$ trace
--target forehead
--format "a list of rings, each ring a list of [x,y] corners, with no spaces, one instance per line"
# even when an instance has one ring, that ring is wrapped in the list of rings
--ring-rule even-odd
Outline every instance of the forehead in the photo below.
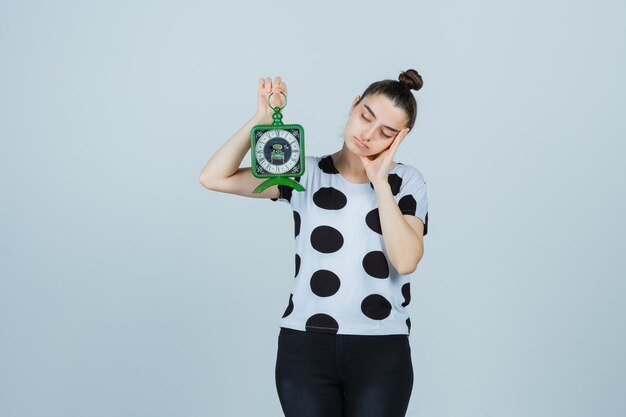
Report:
[[[360,105],[363,111],[369,114],[370,113],[367,107],[374,113],[376,120],[383,124],[396,129],[402,129],[406,117],[402,108],[394,106],[391,100],[385,96],[381,95],[375,95],[373,96],[368,96],[363,99]]]

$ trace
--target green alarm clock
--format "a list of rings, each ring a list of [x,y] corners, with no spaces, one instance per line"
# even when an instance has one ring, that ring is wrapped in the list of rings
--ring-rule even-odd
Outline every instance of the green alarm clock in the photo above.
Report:
[[[305,191],[304,187],[296,181],[288,177],[299,177],[303,175],[305,169],[304,138],[304,128],[298,124],[283,124],[281,111],[286,105],[287,96],[282,93],[285,98],[284,107],[272,107],[269,102],[273,92],[268,98],[268,103],[274,111],[273,117],[274,121],[272,125],[255,125],[251,131],[251,144],[252,172],[255,177],[269,179],[255,188],[254,193],[259,193],[271,186],[280,184],[291,187],[298,191]]]

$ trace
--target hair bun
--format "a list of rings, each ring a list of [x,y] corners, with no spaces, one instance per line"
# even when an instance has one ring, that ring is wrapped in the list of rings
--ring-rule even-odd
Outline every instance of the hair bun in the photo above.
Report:
[[[416,91],[421,89],[423,85],[423,81],[422,78],[416,70],[412,69],[408,69],[407,71],[404,71],[399,75],[398,80],[409,88]]]

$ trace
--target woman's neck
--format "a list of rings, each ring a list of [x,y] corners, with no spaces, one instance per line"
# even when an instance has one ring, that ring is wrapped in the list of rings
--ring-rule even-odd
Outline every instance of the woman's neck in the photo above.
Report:
[[[351,152],[344,143],[341,149],[333,154],[332,155],[333,162],[336,168],[345,176],[359,180],[367,181],[367,175],[364,167],[359,157]]]

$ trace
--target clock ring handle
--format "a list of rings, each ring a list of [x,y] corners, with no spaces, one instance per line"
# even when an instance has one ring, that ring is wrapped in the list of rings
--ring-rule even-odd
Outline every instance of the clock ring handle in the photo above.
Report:
[[[270,104],[270,99],[274,92],[271,93],[268,97],[268,104],[271,109],[275,111],[278,109],[282,110],[286,105],[287,103],[287,97],[282,91],[280,92],[285,98],[285,102],[283,106],[281,107],[272,107],[271,102]]]

